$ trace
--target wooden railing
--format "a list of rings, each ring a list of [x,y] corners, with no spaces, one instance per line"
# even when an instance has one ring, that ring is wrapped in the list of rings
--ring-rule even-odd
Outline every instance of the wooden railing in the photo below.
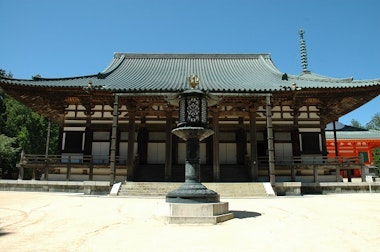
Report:
[[[318,174],[322,174],[329,173],[327,174],[335,173],[337,183],[342,180],[340,171],[346,171],[348,177],[348,181],[351,181],[352,170],[359,169],[361,174],[362,181],[365,181],[365,165],[361,157],[335,157],[331,158],[319,156],[300,156],[298,157],[294,157],[287,159],[275,160],[275,171],[276,175],[280,175],[283,173],[289,174],[291,177],[291,181],[295,181],[297,175],[312,174],[314,178],[314,182],[319,182]],[[258,159],[258,164],[259,170],[267,170],[268,164],[268,157],[262,157]]]
[[[89,180],[93,180],[94,175],[110,175],[110,165],[109,163],[110,157],[102,155],[101,156],[91,155],[72,154],[52,155],[26,154],[22,153],[19,164],[17,165],[19,169],[19,180],[24,178],[25,169],[31,169],[32,173],[31,178],[34,179],[39,178],[42,173],[44,179],[48,180],[49,174],[61,174],[61,169],[66,175],[66,180],[70,180],[72,173],[87,175]],[[116,156],[116,175],[126,175],[127,169],[126,160]]]
[[[110,171],[109,156],[102,156],[74,154],[50,155],[22,154],[19,165],[19,179],[24,179],[24,169],[32,169],[32,179],[36,179],[41,174],[43,174],[43,178],[48,180],[49,174],[57,173],[66,175],[66,180],[70,180],[72,174],[77,174],[88,175],[88,180],[93,180],[95,175],[110,175]],[[297,175],[313,174],[314,182],[319,182],[318,174],[333,173],[336,175],[336,181],[341,181],[340,171],[350,171],[360,168],[362,181],[365,181],[365,174],[364,170],[365,166],[360,157],[340,157],[330,158],[319,156],[303,156],[301,157],[294,157],[287,159],[275,160],[275,169],[276,177],[285,174],[291,177],[291,181],[295,181]],[[127,175],[127,170],[126,159],[116,156],[116,175]],[[268,173],[268,157],[260,157],[258,160],[258,169],[265,177]],[[351,172],[346,172],[349,176]]]

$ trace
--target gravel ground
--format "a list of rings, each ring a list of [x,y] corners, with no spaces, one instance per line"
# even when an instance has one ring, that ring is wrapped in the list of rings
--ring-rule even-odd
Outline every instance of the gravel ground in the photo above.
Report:
[[[254,198],[225,198],[221,200],[229,202],[229,208],[235,215],[234,219],[215,225],[187,225],[165,224],[155,216],[157,205],[164,203],[164,198],[133,198],[102,196],[87,196],[77,194],[22,192],[0,192],[0,251],[7,251],[175,251],[316,251],[380,251],[380,194],[344,194],[290,197]]]

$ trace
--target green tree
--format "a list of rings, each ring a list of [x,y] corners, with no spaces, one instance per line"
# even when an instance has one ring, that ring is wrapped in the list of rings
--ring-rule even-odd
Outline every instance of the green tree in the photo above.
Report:
[[[4,117],[6,118],[4,128],[4,134],[10,137],[16,137],[19,145],[26,153],[31,154],[44,154],[46,147],[46,139],[48,127],[48,120],[42,116],[35,112],[34,112],[22,104],[13,99],[9,97],[5,100],[6,107],[6,111]],[[58,131],[58,125],[52,124],[51,136],[51,140],[50,145],[54,150],[57,143]],[[56,151],[51,152],[55,153]]]
[[[376,113],[372,118],[370,122],[366,124],[366,128],[372,130],[380,130],[380,114],[378,113]],[[376,167],[378,167],[377,172],[377,174],[380,174],[380,148],[376,148],[378,149],[374,149],[372,153],[373,155],[373,162]]]
[[[372,153],[373,155],[373,162],[374,166],[378,167],[377,168],[377,175],[380,175],[380,148],[375,148],[377,149],[374,149]]]
[[[352,119],[351,122],[352,126],[360,128],[364,128],[369,130],[380,130],[380,114],[378,113],[377,113],[372,117],[371,121],[366,124],[365,127],[362,126],[356,119]],[[379,148],[372,150],[373,158],[373,162],[374,166],[378,167],[377,174],[380,174],[380,148]]]
[[[2,115],[5,113],[6,109],[4,100],[5,98],[4,99],[5,95],[5,94],[0,88],[0,132],[1,134],[4,130],[5,122],[5,120]]]
[[[360,128],[364,128],[360,123],[358,120],[354,119],[351,120],[351,124],[353,127]]]
[[[366,128],[369,129],[380,130],[380,113],[376,113],[372,118],[371,121],[366,124]]]
[[[6,95],[2,89],[0,87],[0,135],[2,131],[3,133],[3,128],[5,124],[5,120],[2,115],[5,113],[6,108],[4,100]],[[7,73],[5,70],[1,69],[0,70],[0,77],[2,77],[13,78],[13,74],[9,72]]]
[[[16,162],[17,155],[19,152],[20,148],[16,147],[16,138],[11,138],[1,134],[0,137],[0,177],[3,178],[13,178],[16,176],[15,172],[14,165]]]
[[[0,70],[0,76],[2,77],[13,78],[13,74],[10,72],[7,73],[5,70],[1,69]]]
[[[4,91],[0,90],[0,132],[3,136],[4,144],[6,139],[6,144],[3,145],[3,151],[5,154],[7,167],[11,167],[7,174],[17,174],[16,164],[19,158],[20,151],[23,150],[28,154],[45,154],[46,146],[46,139],[48,127],[48,120],[42,116],[28,108],[14,99],[5,94]],[[49,149],[49,154],[56,154],[57,150],[59,127],[55,124],[51,124],[51,131]],[[0,69],[0,75],[8,77],[12,77],[10,73],[6,74],[4,70]],[[5,160],[0,152],[0,163]]]

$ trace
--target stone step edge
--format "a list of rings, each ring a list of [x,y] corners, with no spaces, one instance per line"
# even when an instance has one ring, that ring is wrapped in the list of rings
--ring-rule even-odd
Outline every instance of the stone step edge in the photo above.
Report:
[[[165,194],[170,190],[178,188],[182,183],[178,183],[176,182],[169,185],[164,182],[126,182],[121,186],[119,190],[118,195],[122,196],[123,195],[127,196],[131,195],[131,196],[135,195],[139,196],[150,195],[155,195],[159,196]],[[225,194],[221,197],[239,197],[241,196],[246,197],[253,196],[251,197],[260,196],[276,196],[274,191],[270,183],[265,182],[249,183],[244,182],[242,183],[218,183],[222,186],[226,184],[240,186],[243,184],[248,184],[252,187],[260,187],[256,189],[265,189],[263,190],[257,190],[263,192],[253,193],[239,193]],[[148,192],[150,193],[145,193],[146,190],[152,191],[148,189],[158,189],[161,193],[156,193]],[[142,187],[146,187],[145,190],[136,190],[135,185]],[[210,187],[209,183],[203,183],[206,187]],[[158,185],[163,185],[166,187],[157,188]],[[137,191],[140,193],[135,192]],[[144,193],[140,192],[143,191]]]

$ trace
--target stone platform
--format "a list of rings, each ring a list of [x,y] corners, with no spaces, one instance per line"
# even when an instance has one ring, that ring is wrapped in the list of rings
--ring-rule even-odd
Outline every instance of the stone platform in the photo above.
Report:
[[[233,213],[229,212],[228,206],[228,202],[208,203],[191,204],[181,203],[166,203],[166,202],[158,205],[156,216],[160,219],[169,224],[216,224],[220,222],[226,221],[234,218]]]
[[[40,192],[55,192],[78,193],[82,193],[86,195],[108,195],[110,192],[110,182],[106,181],[57,181],[35,180],[6,180],[0,179],[0,191],[17,191]]]

